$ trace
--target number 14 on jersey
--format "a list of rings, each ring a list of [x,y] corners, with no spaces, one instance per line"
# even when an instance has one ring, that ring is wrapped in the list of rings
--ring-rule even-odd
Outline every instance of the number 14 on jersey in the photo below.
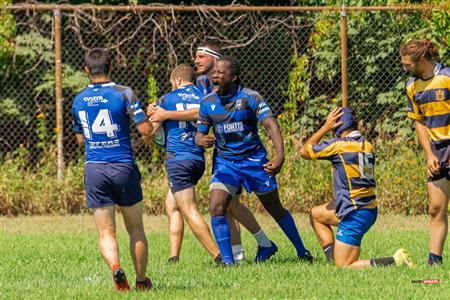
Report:
[[[116,132],[120,130],[119,126],[116,124],[114,124],[110,113],[108,109],[101,109],[91,125],[90,124],[87,113],[86,111],[79,111],[78,113],[83,129],[84,135],[86,139],[92,139],[92,133],[99,134],[106,134],[108,138],[117,138]]]

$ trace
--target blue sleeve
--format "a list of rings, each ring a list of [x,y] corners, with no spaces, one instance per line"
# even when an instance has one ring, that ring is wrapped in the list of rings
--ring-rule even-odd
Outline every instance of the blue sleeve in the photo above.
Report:
[[[197,124],[197,131],[202,133],[204,134],[208,134],[212,124],[208,113],[207,110],[207,106],[204,100],[200,104],[200,109]]]
[[[308,149],[310,156],[313,160],[320,159],[333,161],[337,156],[338,158],[338,142],[335,138],[328,140],[323,142],[316,145],[309,145]]]
[[[126,104],[127,112],[131,120],[136,124],[138,124],[144,121],[148,120],[148,117],[144,111],[142,105],[136,96],[131,88],[127,88],[124,92],[124,96]]]
[[[78,115],[78,113],[76,109],[76,98],[72,106],[72,127],[73,132],[78,133],[83,133],[83,129],[82,125],[79,120]]]
[[[257,93],[253,94],[252,93],[249,103],[251,109],[254,113],[259,122],[261,122],[266,119],[270,117],[273,117],[274,115],[272,111],[267,103],[262,97],[262,96]]]
[[[196,86],[199,91],[204,95],[206,95],[212,92],[213,90],[213,86],[209,79],[206,75],[202,75],[196,78]]]
[[[160,97],[158,101],[156,102],[156,106],[160,107],[166,110],[167,110],[167,107],[166,102],[168,102],[164,100],[166,100],[166,96],[165,95],[161,97]]]

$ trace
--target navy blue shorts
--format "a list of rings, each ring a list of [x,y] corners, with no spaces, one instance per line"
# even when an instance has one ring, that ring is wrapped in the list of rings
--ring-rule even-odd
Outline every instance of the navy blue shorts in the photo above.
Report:
[[[85,175],[84,180],[87,203],[87,208],[96,208],[114,205],[125,206],[131,206],[143,200],[141,185],[141,175],[136,164],[120,163],[89,163],[85,165]]]
[[[433,175],[434,176],[428,178],[428,182],[431,182],[439,180],[443,178],[450,180],[450,166],[449,162],[450,156],[450,143],[447,143],[435,145],[432,143],[431,145],[433,154],[437,157],[440,163],[440,170],[439,174]]]
[[[337,231],[336,235],[336,239],[343,243],[358,247],[360,247],[362,239],[365,234],[372,226],[375,222],[377,218],[378,212],[378,208],[364,208],[353,211],[347,215],[339,222]]]
[[[168,176],[169,184],[172,193],[173,193],[195,186],[201,178],[205,170],[205,165],[204,161],[196,160],[181,160],[177,161],[167,162],[166,167]]]

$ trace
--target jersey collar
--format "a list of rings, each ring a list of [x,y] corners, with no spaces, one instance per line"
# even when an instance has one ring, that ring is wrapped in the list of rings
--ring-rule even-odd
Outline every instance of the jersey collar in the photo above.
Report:
[[[346,137],[354,138],[358,138],[362,136],[361,132],[357,130],[350,132]]]
[[[441,69],[442,68],[442,64],[438,62],[435,62],[435,67],[433,72],[435,76],[436,75],[437,75]]]
[[[89,88],[98,87],[107,87],[116,85],[116,83],[112,82],[108,82],[106,83],[92,83],[88,85]]]
[[[435,62],[435,67],[433,71],[433,75],[431,77],[427,78],[423,78],[420,76],[419,78],[423,81],[427,81],[431,79],[438,74],[442,67],[442,64],[438,62]]]
[[[192,84],[188,84],[177,88],[178,89],[183,89],[183,90],[190,87],[195,87],[195,85],[191,83]]]
[[[221,96],[217,95],[223,100],[228,101],[234,97],[238,94],[239,94],[242,89],[241,85],[239,85],[235,92],[236,93],[234,93],[230,95]]]

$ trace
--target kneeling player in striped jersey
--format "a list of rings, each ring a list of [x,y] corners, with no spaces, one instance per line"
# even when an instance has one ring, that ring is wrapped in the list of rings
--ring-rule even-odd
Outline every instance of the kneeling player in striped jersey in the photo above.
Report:
[[[300,151],[301,156],[305,159],[323,159],[331,161],[333,165],[333,180],[335,199],[327,203],[315,207],[311,210],[310,217],[311,224],[329,262],[334,260],[335,265],[339,267],[362,268],[373,266],[402,265],[413,266],[409,254],[403,249],[397,250],[393,256],[382,258],[359,260],[361,242],[364,235],[376,221],[378,211],[374,189],[375,183],[373,169],[375,158],[372,144],[366,140],[357,129],[357,119],[351,110],[347,108],[336,108],[329,114],[325,123],[318,131],[311,136]],[[333,130],[337,137],[320,143],[323,136]],[[331,226],[337,226],[336,241],[335,240]]]

